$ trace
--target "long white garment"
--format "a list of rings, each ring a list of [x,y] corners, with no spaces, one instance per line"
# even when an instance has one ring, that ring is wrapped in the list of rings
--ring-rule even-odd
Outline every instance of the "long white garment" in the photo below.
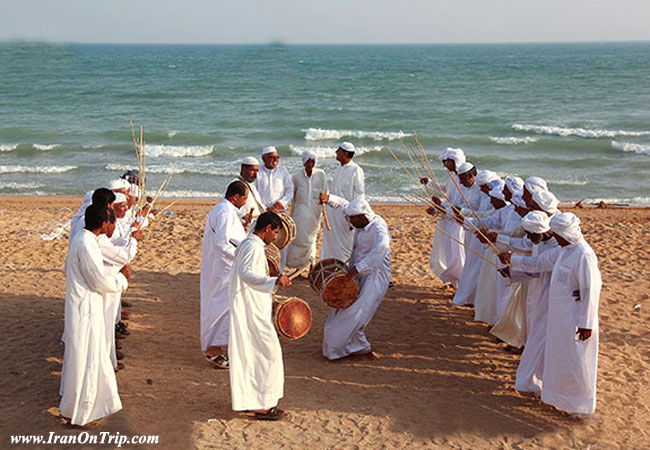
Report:
[[[350,258],[352,251],[354,232],[342,210],[331,206],[327,204],[326,209],[332,230],[323,229],[323,235],[320,259],[325,259],[334,258],[342,261],[346,261]],[[330,194],[341,197],[350,202],[356,198],[363,198],[365,194],[364,174],[363,169],[351,160],[347,165],[340,166],[336,169],[330,187]]]
[[[201,259],[200,288],[200,325],[201,347],[204,352],[211,346],[224,346],[228,344],[230,323],[229,296],[230,273],[235,255],[236,246],[246,239],[246,234],[238,214],[238,210],[228,199],[224,198],[209,212],[204,229]]]
[[[307,176],[304,169],[299,170],[292,177],[294,192],[291,211],[291,215],[296,225],[296,238],[289,246],[287,256],[287,266],[297,268],[302,267],[310,262],[314,262],[316,255],[316,241],[321,222],[322,210],[319,200],[319,193],[328,191],[327,179],[323,170],[314,168],[311,177]]]
[[[105,338],[103,294],[109,292],[122,292],[128,285],[126,278],[120,273],[114,276],[105,276],[101,252],[96,235],[87,230],[82,230],[71,240],[65,266],[66,280],[65,320],[64,332],[66,336],[61,383],[62,398],[59,407],[62,415],[71,419],[72,425],[84,425],[92,421],[119,411],[122,407],[118,392],[116,379]]]
[[[116,236],[109,238],[104,234],[100,234],[98,238],[98,243],[102,253],[105,275],[109,276],[113,276],[117,274],[123,266],[131,262],[137,253],[138,243],[134,238],[130,237],[128,241],[122,237]],[[105,333],[107,345],[113,366],[117,366],[115,339],[115,330],[114,325],[116,323],[121,300],[121,292],[108,292],[104,294],[104,311]]]
[[[359,352],[368,351],[372,348],[365,335],[365,328],[370,322],[387,291],[390,280],[391,270],[390,233],[387,225],[383,218],[375,214],[369,224],[362,229],[355,229],[350,267],[355,267],[359,273],[358,279],[360,286],[359,295],[354,303],[348,307],[343,309],[332,308],[327,318],[324,329],[323,348],[323,355],[330,360],[337,359]],[[341,209],[346,209],[347,201],[330,196],[330,204]]]
[[[444,283],[448,283],[457,288],[465,261],[465,248],[458,242],[464,242],[465,236],[465,231],[456,221],[443,215],[438,221],[437,225],[444,233],[435,230],[434,237],[430,259],[430,266],[433,273]],[[449,200],[455,207],[460,208],[467,206],[458,189],[451,179],[449,179],[444,189]],[[458,184],[460,185],[457,174],[453,174]],[[452,236],[452,239],[446,235]]]
[[[280,342],[272,320],[272,294],[277,278],[268,276],[268,266],[264,251],[265,244],[258,236],[253,234],[246,239],[237,250],[232,268],[229,294],[231,311],[229,349],[231,390],[233,410],[263,410],[276,406],[279,399],[283,397],[284,381],[284,372]]]
[[[239,216],[242,217],[252,211],[253,218],[256,218],[266,210],[266,207],[265,207],[254,183],[250,183],[245,180],[240,174],[234,181],[240,181],[244,183],[248,187],[249,191],[246,202],[238,211]]]
[[[570,413],[592,414],[595,410],[598,349],[599,332],[598,327],[598,310],[600,293],[602,282],[596,255],[588,244],[582,239],[578,243],[544,252],[536,258],[512,257],[512,269],[530,272],[546,272],[552,269],[549,292],[549,301],[544,362],[542,401]],[[593,334],[585,341],[578,340],[576,333],[578,328],[591,329]],[[575,290],[579,290],[579,300],[572,295]]]
[[[283,205],[284,209],[286,210],[293,195],[293,184],[291,176],[286,167],[280,165],[274,169],[267,169],[263,164],[259,170],[255,185],[264,206],[268,208],[279,202]]]
[[[91,190],[86,193],[83,198],[82,204],[78,210],[71,219],[71,222],[69,234],[69,241],[71,241],[75,234],[84,228],[85,221],[84,218],[86,208],[92,203],[92,196],[95,191]],[[83,222],[80,224],[80,220]]]
[[[470,225],[465,232],[465,244],[470,250],[466,250],[465,261],[459,281],[458,288],[453,298],[453,303],[457,305],[473,305],[483,260],[481,257],[484,254],[486,245],[481,243],[476,237],[473,232],[475,228]],[[481,191],[476,182],[468,191],[467,198],[472,207],[477,214],[493,209],[490,202],[484,202],[486,197],[489,201],[489,196]],[[473,217],[473,213],[469,211],[469,217]]]

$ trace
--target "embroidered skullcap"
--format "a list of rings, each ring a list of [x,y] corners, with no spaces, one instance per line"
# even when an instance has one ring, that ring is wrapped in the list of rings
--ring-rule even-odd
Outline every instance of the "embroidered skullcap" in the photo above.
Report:
[[[572,244],[578,243],[583,237],[580,228],[580,219],[573,213],[568,212],[554,215],[550,220],[550,226],[551,230]]]
[[[259,166],[260,165],[258,160],[254,157],[253,156],[249,156],[244,158],[241,160],[241,165],[255,166]]]
[[[478,174],[476,178],[476,182],[479,186],[482,185],[490,183],[490,182],[499,178],[497,174],[495,172],[488,170],[483,170],[478,173]]]
[[[457,172],[459,175],[471,171],[474,167],[474,165],[472,163],[468,162],[464,162],[457,167]]]
[[[115,199],[113,203],[126,203],[127,201],[127,200],[126,196],[122,193],[115,193]]]
[[[545,212],[551,214],[555,214],[559,212],[557,208],[559,201],[554,194],[549,191],[540,191],[533,192],[532,197],[533,201]]]
[[[107,189],[112,190],[124,189],[127,186],[123,185],[126,180],[119,178],[118,179],[114,179],[108,182],[106,186]]]
[[[543,212],[539,211],[531,211],[522,218],[521,225],[524,230],[530,233],[542,234],[550,230],[550,217]]]
[[[338,147],[348,152],[355,152],[355,147],[352,143],[345,141],[347,142],[340,143],[342,144]]]
[[[276,147],[272,146],[270,146],[262,149],[262,155],[266,155],[270,153],[277,153],[277,151]]]

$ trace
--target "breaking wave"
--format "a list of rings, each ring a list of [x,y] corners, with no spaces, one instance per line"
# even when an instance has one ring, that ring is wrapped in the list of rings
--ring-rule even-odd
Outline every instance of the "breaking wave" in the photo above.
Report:
[[[35,183],[31,182],[27,183],[13,182],[0,182],[0,189],[22,190],[29,189],[37,189],[42,188],[47,186],[44,184]]]
[[[33,147],[39,150],[44,151],[48,151],[61,146],[59,145],[61,144],[33,144]]]
[[[634,152],[635,154],[646,155],[650,155],[650,144],[643,144],[631,143],[612,141],[612,147],[617,150],[625,152]]]
[[[540,138],[532,137],[525,137],[521,138],[519,137],[489,137],[490,140],[498,144],[511,145],[529,144],[532,143],[537,142]]]
[[[214,146],[179,146],[157,145],[148,145],[146,148],[146,156],[151,157],[171,157],[175,158],[186,157],[199,157],[206,156],[212,153],[214,149]]]
[[[300,156],[302,155],[303,151],[307,150],[312,151],[320,158],[335,158],[335,153],[338,147],[314,146],[310,146],[306,147],[300,146],[289,145],[289,150],[294,154]],[[355,157],[369,152],[380,151],[385,147],[379,146],[375,146],[371,147],[355,147]]]
[[[531,131],[538,134],[555,135],[564,137],[569,136],[577,136],[587,138],[611,138],[619,136],[645,136],[650,135],[650,131],[609,130],[603,129],[568,128],[564,127],[523,124],[513,124],[512,129],[519,131]]]
[[[4,174],[9,173],[42,173],[51,174],[62,173],[77,169],[77,166],[14,166],[0,165],[0,173]]]
[[[0,144],[0,152],[7,152],[15,150],[18,146],[18,144]]]
[[[413,135],[401,131],[395,132],[366,131],[360,130],[332,130],[317,128],[309,128],[304,130],[305,134],[305,140],[311,141],[324,140],[338,140],[346,137],[350,137],[360,139],[387,140],[391,141],[405,138]]]

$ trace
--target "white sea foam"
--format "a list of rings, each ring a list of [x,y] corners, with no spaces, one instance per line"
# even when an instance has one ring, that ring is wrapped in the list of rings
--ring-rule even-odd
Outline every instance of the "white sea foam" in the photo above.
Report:
[[[27,189],[37,189],[41,188],[46,187],[46,185],[37,183],[30,182],[26,183],[14,182],[0,182],[0,189],[24,190]]]
[[[622,197],[620,198],[588,198],[583,200],[584,203],[589,204],[597,204],[601,202],[601,201],[610,204],[624,204],[632,206],[650,206],[650,197],[634,197],[626,198]]]
[[[33,147],[39,150],[44,151],[48,151],[61,146],[59,145],[61,144],[33,144]]]
[[[564,179],[560,180],[550,179],[546,179],[547,183],[553,185],[577,186],[581,186],[586,185],[590,182],[584,180]]]
[[[18,144],[0,144],[0,152],[6,152],[15,150],[18,146]]]
[[[146,148],[146,156],[151,157],[171,157],[175,158],[184,157],[199,157],[208,155],[212,153],[214,149],[214,146],[179,146],[157,145],[148,145]]]
[[[308,129],[301,130],[305,132],[305,140],[311,141],[324,140],[339,140],[345,137],[350,137],[359,139],[388,140],[390,141],[400,139],[411,136],[412,135],[401,131],[393,132],[368,131],[358,130],[332,130],[317,128],[308,128]]]
[[[612,141],[612,147],[617,150],[625,152],[634,152],[635,154],[646,155],[650,155],[650,144],[643,144],[622,142]]]
[[[77,169],[77,166],[16,166],[0,165],[0,174],[11,173],[48,173],[46,174],[62,173]]]
[[[619,136],[645,136],[650,135],[650,131],[609,130],[603,129],[568,128],[564,127],[539,125],[521,124],[513,124],[512,129],[519,131],[531,131],[540,134],[555,135],[564,137],[569,136],[577,136],[587,138],[611,138]]]
[[[289,145],[289,150],[294,154],[299,156],[302,155],[303,151],[308,150],[313,151],[320,158],[335,158],[335,153],[338,147],[314,146],[306,146],[308,147]],[[372,147],[355,147],[355,156],[361,155],[365,153],[376,151],[380,151],[385,147],[379,146],[374,146]]]
[[[70,226],[70,220],[66,220],[66,221],[61,223],[57,225],[53,231],[49,233],[45,233],[41,234],[41,240],[46,241],[60,240]]]
[[[173,130],[168,132],[168,136],[169,138],[173,138],[178,132],[177,130]]]
[[[529,144],[532,143],[537,142],[539,138],[533,137],[489,137],[490,140],[498,144],[511,145]]]

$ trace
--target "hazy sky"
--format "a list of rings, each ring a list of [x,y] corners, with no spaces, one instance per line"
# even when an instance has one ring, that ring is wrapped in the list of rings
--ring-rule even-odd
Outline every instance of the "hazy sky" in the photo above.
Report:
[[[512,42],[650,40],[650,0],[353,0],[303,1],[277,0],[88,0],[0,0],[0,40],[30,40],[71,42],[172,43],[425,43],[466,42]]]

